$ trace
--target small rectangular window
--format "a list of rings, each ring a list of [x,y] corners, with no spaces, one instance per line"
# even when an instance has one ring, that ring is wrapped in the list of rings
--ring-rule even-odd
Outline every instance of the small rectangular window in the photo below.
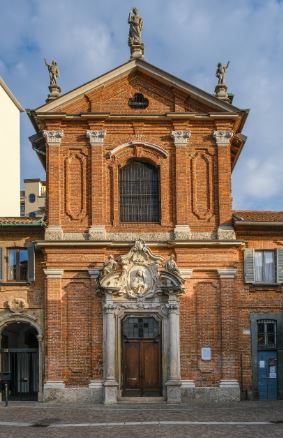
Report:
[[[257,321],[257,341],[258,349],[276,349],[276,342],[277,344],[276,335],[276,321],[272,320],[261,320]]]
[[[274,251],[255,251],[254,265],[255,267],[255,282],[266,283],[275,283],[275,255]]]
[[[8,281],[27,281],[28,256],[28,250],[24,248],[14,248],[12,249],[8,249]]]

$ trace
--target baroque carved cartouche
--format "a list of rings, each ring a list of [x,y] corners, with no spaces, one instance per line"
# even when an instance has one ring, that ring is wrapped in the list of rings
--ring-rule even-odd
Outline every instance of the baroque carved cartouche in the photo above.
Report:
[[[165,271],[160,270],[160,266],[163,261],[162,257],[153,255],[142,239],[138,239],[127,255],[121,256],[115,261],[113,256],[109,256],[103,266],[99,280],[99,290],[113,293],[120,296],[125,296],[129,298],[137,299],[150,298],[157,294],[174,292],[179,293],[183,292],[183,280],[176,264],[175,260],[171,256],[165,265]]]

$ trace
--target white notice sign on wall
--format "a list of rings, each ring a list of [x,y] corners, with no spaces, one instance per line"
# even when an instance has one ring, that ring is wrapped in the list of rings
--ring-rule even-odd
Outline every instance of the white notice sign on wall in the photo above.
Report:
[[[259,362],[259,368],[265,368],[265,361],[261,360]]]
[[[205,347],[201,348],[201,359],[205,361],[210,361],[211,359],[211,348],[209,347]]]

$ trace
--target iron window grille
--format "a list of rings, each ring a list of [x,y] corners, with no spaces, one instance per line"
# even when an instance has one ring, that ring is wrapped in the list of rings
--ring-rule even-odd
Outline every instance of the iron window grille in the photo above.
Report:
[[[123,321],[123,336],[128,339],[143,339],[154,338],[159,336],[159,323],[152,317],[129,317]]]
[[[131,160],[128,164],[123,167],[120,171],[119,190],[120,188],[120,221],[126,223],[147,222],[156,223],[160,223],[160,199],[159,176],[159,169],[149,163],[135,160]]]
[[[277,330],[276,321],[274,320],[264,319],[262,320],[258,320],[257,323],[257,345],[259,350],[272,349],[276,349],[277,339]]]

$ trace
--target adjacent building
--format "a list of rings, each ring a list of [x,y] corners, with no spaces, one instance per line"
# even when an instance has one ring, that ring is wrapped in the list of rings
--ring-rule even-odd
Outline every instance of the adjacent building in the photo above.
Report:
[[[46,212],[46,182],[42,180],[38,178],[36,179],[24,179],[24,190],[21,191],[21,216],[38,217],[44,217]]]
[[[20,216],[20,112],[23,112],[24,110],[2,78],[0,76],[0,130],[1,134],[0,147],[0,216]]]
[[[47,205],[47,221],[33,218],[1,219],[0,224],[0,241],[2,264],[0,315],[2,370],[11,371],[12,397],[27,399],[116,403],[129,397],[159,397],[170,403],[214,400],[267,399],[283,398],[283,213],[232,211],[231,176],[246,139],[242,132],[249,111],[233,106],[224,84],[220,83],[215,96],[203,91],[144,61],[142,44],[131,46],[131,61],[61,96],[51,99],[29,114],[36,131],[32,143],[46,169]]]

